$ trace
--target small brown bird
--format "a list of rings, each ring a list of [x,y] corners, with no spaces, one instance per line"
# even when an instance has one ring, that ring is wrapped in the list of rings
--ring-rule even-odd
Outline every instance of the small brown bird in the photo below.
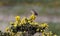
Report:
[[[31,11],[34,15],[38,16],[38,14],[33,8]]]

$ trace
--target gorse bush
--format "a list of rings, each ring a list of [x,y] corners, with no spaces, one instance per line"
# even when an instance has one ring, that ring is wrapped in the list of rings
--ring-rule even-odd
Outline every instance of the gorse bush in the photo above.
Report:
[[[35,10],[30,11],[32,12],[32,14],[29,18],[25,17],[22,18],[22,20],[20,16],[16,16],[15,18],[15,22],[10,22],[10,24],[11,26],[6,28],[6,31],[4,33],[0,31],[0,36],[26,36],[24,35],[27,31],[28,36],[29,36],[33,35],[38,32],[43,34],[40,36],[58,36],[54,33],[51,32],[53,31],[49,31],[48,27],[49,27],[47,23],[40,23],[40,24],[36,22],[33,21],[37,18],[38,15]],[[30,34],[31,35],[29,35],[29,34]]]

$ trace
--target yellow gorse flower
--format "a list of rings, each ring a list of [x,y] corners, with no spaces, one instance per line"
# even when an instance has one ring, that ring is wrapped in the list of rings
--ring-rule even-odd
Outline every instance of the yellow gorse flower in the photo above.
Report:
[[[48,27],[47,23],[42,23],[44,24],[40,24],[41,27]]]
[[[21,20],[21,24],[26,24],[27,23],[26,20],[29,20],[25,17]]]
[[[20,16],[17,16],[15,17],[16,21],[20,20]]]
[[[16,27],[18,23],[18,21],[14,22],[14,25],[12,26]]]
[[[38,25],[38,23],[36,22],[31,22],[33,23],[29,23],[34,26]]]
[[[30,17],[31,20],[35,20],[36,18],[36,17],[33,13]]]

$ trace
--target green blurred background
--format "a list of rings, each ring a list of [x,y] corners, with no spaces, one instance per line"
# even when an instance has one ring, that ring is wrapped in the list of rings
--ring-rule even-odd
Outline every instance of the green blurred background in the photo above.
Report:
[[[9,26],[10,26],[9,22],[12,21],[16,20],[13,18],[18,15],[22,17],[24,16],[28,17],[26,16],[30,16],[31,13],[30,10],[33,9],[37,11],[39,15],[36,20],[36,22],[42,23],[43,22],[47,22],[50,27],[48,28],[54,33],[55,33],[60,36],[60,0],[0,0],[0,22],[1,26],[0,24],[0,30],[4,31],[5,28]]]

